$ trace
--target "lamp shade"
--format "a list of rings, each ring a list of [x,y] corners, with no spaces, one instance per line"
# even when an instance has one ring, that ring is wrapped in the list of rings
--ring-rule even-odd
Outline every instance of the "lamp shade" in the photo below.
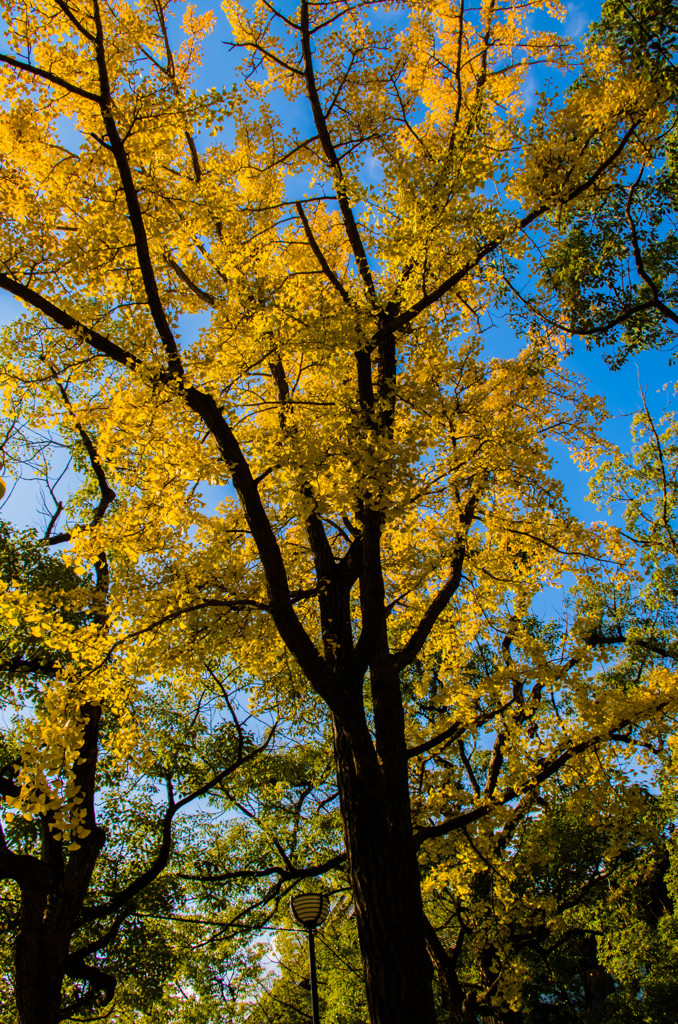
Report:
[[[326,920],[330,907],[330,899],[325,893],[303,893],[292,896],[290,902],[292,913],[297,922],[305,928],[310,930],[318,927]]]

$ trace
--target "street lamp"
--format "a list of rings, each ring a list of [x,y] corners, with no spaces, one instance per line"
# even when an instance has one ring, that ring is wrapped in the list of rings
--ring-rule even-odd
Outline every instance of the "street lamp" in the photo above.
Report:
[[[291,897],[290,904],[293,917],[307,932],[309,945],[309,962],[313,1024],[320,1024],[317,989],[314,936],[314,930],[320,926],[326,920],[330,907],[329,897],[323,893],[301,893]]]

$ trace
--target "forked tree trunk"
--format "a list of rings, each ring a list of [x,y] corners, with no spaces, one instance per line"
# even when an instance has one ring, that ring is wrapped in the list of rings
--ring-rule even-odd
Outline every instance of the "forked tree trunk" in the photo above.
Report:
[[[418,864],[413,838],[406,764],[392,766],[390,771],[378,760],[367,728],[358,713],[352,723],[334,718],[334,751],[343,823],[371,1024],[435,1024],[435,1011],[432,987],[432,965],[426,950]]]

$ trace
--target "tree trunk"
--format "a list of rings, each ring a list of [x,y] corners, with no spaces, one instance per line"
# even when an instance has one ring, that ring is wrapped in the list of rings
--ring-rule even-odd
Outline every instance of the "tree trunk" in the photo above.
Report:
[[[346,847],[354,899],[371,1024],[436,1024],[432,985],[432,966],[426,949],[418,864],[412,830],[406,763],[395,771],[379,761],[362,714],[358,712],[352,722],[334,717],[334,751]]]
[[[83,839],[81,848],[64,867],[59,864],[54,871],[49,868],[53,865],[37,862],[34,878],[22,880],[20,918],[15,950],[15,992],[18,1024],[56,1024],[60,1019],[62,989],[68,966],[71,941],[77,916],[82,907],[95,863],[104,841],[103,833],[97,828],[87,839]]]
[[[40,858],[31,856],[17,859],[21,867],[16,876],[21,892],[20,918],[15,950],[15,994],[18,1024],[57,1024],[61,1019],[61,996],[76,919],[82,908],[97,860],[105,842],[105,833],[97,826],[94,811],[94,791],[101,707],[87,704],[80,709],[87,718],[83,741],[73,773],[85,800],[87,835],[79,839],[79,847],[67,856],[62,843],[52,837],[47,818],[41,818],[42,854]]]
[[[55,906],[50,898],[49,887],[29,883],[22,886],[20,920],[15,952],[15,991],[18,1019],[18,1024],[56,1024],[59,1020],[59,1011],[65,964],[70,940],[70,929],[59,928],[60,913],[54,920]]]

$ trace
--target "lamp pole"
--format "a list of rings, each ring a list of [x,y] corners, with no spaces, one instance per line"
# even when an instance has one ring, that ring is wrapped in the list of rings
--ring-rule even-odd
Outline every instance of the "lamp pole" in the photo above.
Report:
[[[307,928],[309,955],[309,964],[312,1010],[312,1016],[313,1024],[320,1024],[317,984],[314,933],[312,928]]]
[[[314,932],[325,920],[329,912],[330,906],[329,897],[323,893],[302,893],[292,897],[290,901],[291,910],[294,918],[307,931],[309,951],[309,965],[313,1024],[320,1024],[317,983]]]

